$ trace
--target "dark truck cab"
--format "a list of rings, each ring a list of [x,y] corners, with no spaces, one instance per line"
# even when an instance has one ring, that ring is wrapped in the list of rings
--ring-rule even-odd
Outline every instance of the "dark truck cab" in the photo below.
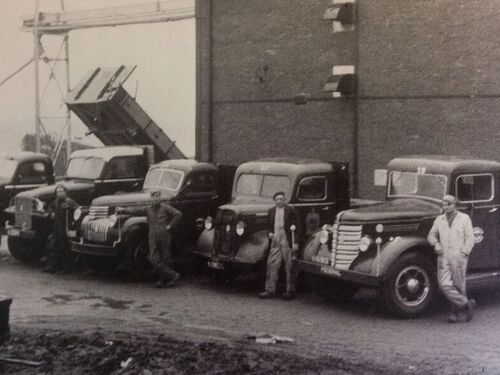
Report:
[[[5,222],[8,218],[3,212],[10,204],[15,195],[21,192],[54,183],[54,172],[51,160],[46,154],[30,152],[25,151],[2,155],[0,157],[0,231],[5,235]]]
[[[233,277],[245,269],[255,268],[261,271],[269,250],[268,227],[268,210],[274,205],[273,198],[274,192],[285,191],[287,203],[295,207],[300,217],[301,227],[295,229],[296,233],[301,233],[303,238],[319,229],[322,224],[332,222],[336,213],[349,207],[349,182],[348,165],[344,163],[288,158],[274,158],[254,161],[242,164],[237,170],[234,180],[231,202],[218,208],[216,217],[207,217],[205,221],[205,229],[198,240],[196,253],[206,264],[213,275]]]
[[[148,223],[146,217],[126,214],[115,214],[116,207],[143,207],[151,204],[150,191],[160,189],[163,201],[180,210],[183,214],[180,224],[174,230],[172,256],[174,263],[190,261],[191,252],[197,238],[203,227],[205,217],[214,214],[219,205],[229,200],[231,182],[236,168],[227,166],[215,166],[214,164],[185,159],[164,161],[151,167],[145,179],[142,192],[103,196],[93,200],[90,208],[82,208],[76,211],[74,219],[77,220],[77,230],[71,242],[72,252],[110,258],[120,261],[128,254],[132,269],[136,276],[142,276],[148,273],[150,266],[147,259],[148,249]]]
[[[436,257],[426,238],[435,218],[441,213],[441,199],[446,194],[457,196],[457,208],[471,216],[474,229],[475,243],[468,265],[468,281],[500,276],[500,210],[500,163],[495,161],[441,156],[412,156],[393,159],[388,165],[386,202],[370,206],[338,213],[330,234],[331,241],[326,241],[327,234],[323,232],[321,243],[310,243],[297,263],[299,269],[313,277],[315,288],[334,297],[351,295],[361,286],[376,287],[389,312],[404,317],[413,317],[425,311],[432,302],[437,292],[436,269]]]
[[[69,196],[80,204],[87,205],[97,196],[114,193],[120,191],[129,191],[140,190],[152,157],[152,151],[150,147],[115,146],[76,151],[71,156],[67,166],[66,175],[60,183],[66,187]],[[48,206],[55,198],[55,184],[46,186],[20,193],[16,195],[13,204],[4,211],[7,218],[6,227],[9,251],[14,258],[23,261],[35,260],[41,258],[45,251],[48,237],[52,230],[47,211]]]

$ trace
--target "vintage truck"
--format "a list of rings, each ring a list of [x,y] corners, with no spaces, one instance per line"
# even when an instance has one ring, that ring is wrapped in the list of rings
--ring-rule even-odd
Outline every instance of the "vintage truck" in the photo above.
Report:
[[[411,156],[393,159],[388,165],[386,201],[376,205],[344,211],[338,214],[330,231],[325,230],[304,249],[301,259],[297,262],[298,268],[312,278],[314,290],[333,298],[349,298],[362,286],[376,288],[385,306],[389,312],[402,317],[413,317],[422,313],[431,305],[438,291],[436,276],[436,256],[426,238],[434,220],[441,212],[441,199],[446,193],[457,197],[457,208],[471,216],[474,229],[475,243],[468,265],[468,281],[498,277],[500,273],[500,210],[500,163],[495,161],[444,156]]]
[[[231,182],[236,168],[229,166],[215,166],[214,164],[185,159],[186,160],[168,160],[152,166],[145,179],[142,192],[103,196],[93,200],[90,208],[83,207],[76,210],[74,218],[77,222],[77,230],[71,242],[72,252],[114,259],[116,264],[120,264],[128,256],[126,262],[130,272],[136,277],[140,278],[146,276],[151,268],[147,258],[148,248],[148,225],[146,217],[126,214],[115,214],[115,207],[143,207],[151,204],[150,191],[161,190],[162,200],[180,210],[183,214],[180,225],[174,229],[172,258],[174,263],[190,261],[192,249],[200,232],[203,228],[205,217],[214,214],[218,206],[228,201],[231,193]]]
[[[148,146],[141,147],[119,146],[74,151],[71,156],[67,166],[66,175],[60,183],[67,188],[69,196],[80,204],[89,204],[95,197],[122,191],[129,191],[140,190],[145,176],[152,160],[152,149]],[[39,259],[44,255],[48,237],[52,230],[46,208],[55,198],[55,183],[17,194],[12,203],[4,212],[7,217],[6,226],[9,251],[14,258],[23,261],[30,261]]]
[[[294,228],[298,238],[304,239],[309,235],[316,232],[323,224],[332,222],[337,213],[350,207],[349,180],[348,164],[340,162],[328,162],[316,160],[307,160],[296,158],[271,158],[244,163],[237,169],[233,185],[231,202],[219,208],[215,217],[210,216],[205,219],[205,228],[199,238],[195,252],[204,262],[213,276],[222,280],[236,277],[241,271],[254,270],[262,276],[269,249],[268,226],[268,209],[274,205],[272,197],[275,192],[282,191],[286,194],[287,203],[295,207],[300,217],[301,227]]]
[[[30,152],[25,151],[2,155],[0,157],[0,231],[5,235],[5,230],[4,226],[7,219],[3,212],[10,204],[15,195],[21,192],[54,183],[54,172],[51,160],[46,154]]]

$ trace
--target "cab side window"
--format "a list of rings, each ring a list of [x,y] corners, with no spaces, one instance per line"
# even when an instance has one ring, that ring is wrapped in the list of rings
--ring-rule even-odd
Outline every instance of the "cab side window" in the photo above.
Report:
[[[493,176],[489,174],[483,174],[479,175],[463,175],[458,177],[456,181],[457,199],[462,202],[469,202],[488,201],[492,199],[494,190],[493,183]]]
[[[306,201],[318,201],[325,200],[327,195],[327,182],[325,176],[318,176],[316,177],[309,177],[303,178],[300,182],[298,189],[297,196],[299,200]]]
[[[109,163],[106,170],[105,179],[118,179],[137,178],[140,174],[141,162],[140,164],[141,159],[134,157],[119,157],[117,158],[113,158]]]
[[[214,174],[210,173],[197,173],[192,175],[188,178],[186,183],[189,184],[184,191],[189,194],[206,193],[216,192],[216,178]]]
[[[46,165],[41,162],[24,162],[19,166],[17,174],[17,179],[18,183],[23,185],[34,184],[43,184],[48,182],[47,176]]]

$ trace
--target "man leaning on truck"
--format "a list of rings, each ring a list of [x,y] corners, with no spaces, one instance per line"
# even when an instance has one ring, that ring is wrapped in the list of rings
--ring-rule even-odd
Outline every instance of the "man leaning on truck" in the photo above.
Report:
[[[472,319],[475,302],[473,299],[468,299],[466,293],[466,274],[468,258],[472,250],[474,243],[473,229],[470,217],[466,214],[458,211],[456,208],[456,200],[454,196],[449,195],[445,195],[442,200],[442,205],[444,213],[436,218],[432,227],[428,235],[428,241],[433,247],[438,257],[437,260],[438,266],[437,275],[439,286],[451,304],[451,312],[447,322],[452,323],[456,323],[464,319],[468,322]]]
[[[116,213],[124,213],[134,215],[143,215],[147,217],[149,229],[148,241],[149,249],[149,259],[153,267],[155,272],[159,274],[159,279],[155,287],[169,287],[174,285],[179,278],[179,274],[170,268],[168,264],[171,260],[171,229],[178,224],[182,217],[182,213],[178,210],[164,202],[161,202],[161,191],[151,191],[152,204],[150,206],[138,208],[125,208],[117,207]]]

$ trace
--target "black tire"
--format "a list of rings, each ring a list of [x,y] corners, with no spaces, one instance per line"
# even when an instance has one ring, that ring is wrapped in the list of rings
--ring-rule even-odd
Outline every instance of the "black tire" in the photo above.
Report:
[[[44,256],[45,252],[45,247],[43,246],[37,245],[37,241],[29,241],[24,239],[12,237],[8,237],[8,249],[13,258],[21,262],[26,263],[34,263],[40,260]],[[45,244],[45,241],[40,242]]]
[[[130,242],[130,247],[128,251],[132,252],[131,276],[135,279],[138,280],[148,280],[152,277],[153,271],[153,267],[149,259],[149,248],[148,244],[147,235],[143,236],[138,236]]]
[[[402,318],[411,318],[419,316],[423,313],[430,307],[434,300],[437,292],[437,285],[435,267],[429,258],[424,255],[413,252],[404,254],[395,261],[391,266],[386,276],[382,286],[381,295],[385,308],[389,313]]]
[[[314,294],[315,294],[322,298],[330,301],[341,302],[346,302],[352,299],[352,298],[356,293],[359,289],[358,285],[342,280],[336,280],[319,276],[313,275],[308,275],[308,280]]]

